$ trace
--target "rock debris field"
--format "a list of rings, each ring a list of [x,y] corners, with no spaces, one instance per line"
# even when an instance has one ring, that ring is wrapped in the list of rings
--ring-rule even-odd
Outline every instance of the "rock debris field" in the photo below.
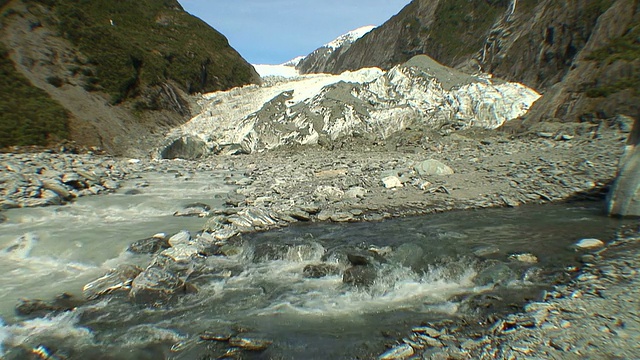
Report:
[[[540,124],[528,133],[515,136],[500,131],[472,130],[447,133],[408,130],[402,137],[368,144],[355,140],[334,143],[331,149],[316,147],[281,148],[274,151],[235,156],[216,156],[197,162],[174,160],[121,159],[87,154],[17,153],[0,154],[0,208],[61,205],[81,196],[97,195],[118,191],[122,181],[144,171],[174,171],[177,178],[202,170],[228,170],[227,184],[235,186],[235,190],[228,194],[223,207],[207,209],[205,229],[211,239],[222,242],[238,234],[281,227],[295,222],[322,221],[343,222],[376,221],[391,217],[425,214],[460,209],[475,209],[578,200],[601,200],[614,176],[628,133],[625,124],[608,125],[568,124]],[[427,359],[468,358],[532,359],[547,358],[640,358],[640,312],[638,287],[638,229],[628,226],[620,231],[620,237],[584,250],[583,267],[576,279],[547,293],[544,301],[531,303],[520,313],[494,319],[486,324],[416,324],[413,332],[389,344],[389,351],[379,356],[384,359],[423,358]],[[0,210],[0,222],[7,218]]]

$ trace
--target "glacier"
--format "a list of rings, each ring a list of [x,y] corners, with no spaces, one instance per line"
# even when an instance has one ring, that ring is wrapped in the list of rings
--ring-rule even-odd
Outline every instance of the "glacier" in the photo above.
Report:
[[[273,78],[260,85],[251,85],[222,92],[206,94],[200,99],[201,113],[182,126],[171,131],[155,156],[162,157],[191,157],[189,153],[170,151],[168,156],[166,149],[170,147],[176,148],[176,142],[196,144],[198,156],[261,152],[284,146],[326,144],[342,139],[357,137],[373,141],[382,140],[409,127],[439,129],[445,126],[455,129],[475,127],[494,129],[506,122],[523,116],[540,96],[537,92],[521,84],[494,79],[488,74],[469,75],[442,65],[423,54],[385,72],[377,68],[367,68],[338,75],[320,74],[304,75],[288,79]]]

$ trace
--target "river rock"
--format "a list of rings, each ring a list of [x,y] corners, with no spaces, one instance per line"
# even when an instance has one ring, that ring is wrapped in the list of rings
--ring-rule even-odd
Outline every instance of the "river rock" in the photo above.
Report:
[[[168,302],[178,295],[193,291],[192,288],[187,286],[185,282],[167,270],[157,267],[150,267],[143,271],[132,281],[129,295],[132,300],[137,303],[153,306],[160,306]]]
[[[454,173],[453,169],[441,162],[437,160],[433,159],[423,161],[414,167],[417,173],[422,176],[450,175]]]
[[[388,189],[396,188],[400,188],[403,187],[402,181],[396,176],[389,176],[385,177],[381,180],[384,187]]]
[[[280,260],[284,259],[289,249],[289,246],[285,244],[279,244],[266,242],[254,245],[253,256],[253,262],[260,262],[276,260]]]
[[[168,242],[171,246],[175,246],[183,244],[184,245],[190,245],[192,240],[190,232],[186,230],[183,230],[175,234],[170,238],[169,238]]]
[[[407,359],[414,355],[415,351],[410,345],[406,344],[401,344],[387,351],[378,357],[378,360],[402,360]]]
[[[17,314],[23,316],[43,316],[51,312],[71,311],[78,306],[84,303],[84,301],[79,299],[74,298],[71,294],[65,293],[59,295],[52,301],[48,302],[38,299],[21,299],[15,309]]]
[[[86,185],[82,178],[76,173],[66,173],[62,175],[62,182],[66,185],[78,190],[83,189],[87,186]]]
[[[533,264],[538,262],[538,258],[534,255],[529,253],[520,253],[516,254],[509,255],[509,259],[525,263]]]
[[[303,270],[303,275],[308,278],[321,278],[327,276],[340,274],[340,270],[337,266],[332,264],[321,263],[319,264],[310,264],[305,266]]]
[[[343,275],[343,283],[358,287],[362,286],[367,287],[371,286],[375,281],[377,277],[377,273],[376,269],[372,266],[353,266],[353,267],[346,269]]]
[[[139,240],[131,244],[126,250],[133,253],[142,254],[152,254],[157,252],[161,250],[169,248],[171,246],[167,239],[165,234],[161,233],[162,234],[157,234],[152,237],[145,239]]]
[[[398,263],[406,267],[409,267],[415,270],[421,265],[424,251],[420,245],[413,243],[406,243],[399,246],[388,258],[393,262]]]
[[[264,350],[272,344],[272,342],[267,340],[253,339],[242,337],[233,337],[228,340],[230,346],[241,348],[245,350],[252,351],[260,351]]]
[[[342,190],[334,186],[322,185],[319,185],[314,192],[314,198],[324,199],[328,201],[337,201],[343,198],[345,194]]]
[[[69,200],[73,198],[73,196],[69,190],[65,186],[65,185],[58,180],[54,179],[43,179],[42,184],[43,188],[52,191],[58,195],[61,199],[65,200]]]
[[[591,238],[587,238],[579,241],[575,244],[576,247],[582,249],[592,249],[599,248],[605,246],[605,244],[602,240]]]
[[[192,203],[194,204],[189,204],[185,206],[182,210],[176,211],[172,216],[197,217],[208,217],[210,214],[211,208],[209,205],[201,203]]]
[[[142,272],[142,269],[134,265],[122,264],[114,269],[111,269],[107,274],[85,285],[82,290],[85,298],[90,300],[95,299],[103,295],[122,290],[130,290],[132,281]]]
[[[511,269],[505,264],[501,263],[497,263],[481,271],[476,277],[474,281],[477,285],[484,286],[492,284],[503,284],[515,279],[515,275]]]
[[[365,197],[367,192],[368,191],[364,188],[359,186],[355,186],[355,187],[350,188],[345,192],[345,196],[346,198],[355,199],[360,199]]]

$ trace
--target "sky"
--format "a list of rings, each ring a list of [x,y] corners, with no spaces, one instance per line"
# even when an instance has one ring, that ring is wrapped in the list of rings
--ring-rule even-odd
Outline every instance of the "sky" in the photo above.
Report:
[[[306,55],[326,43],[351,30],[368,25],[380,25],[401,10],[411,0],[178,0],[185,10],[206,22],[227,37],[231,45],[248,61],[253,64],[280,64],[299,56]]]

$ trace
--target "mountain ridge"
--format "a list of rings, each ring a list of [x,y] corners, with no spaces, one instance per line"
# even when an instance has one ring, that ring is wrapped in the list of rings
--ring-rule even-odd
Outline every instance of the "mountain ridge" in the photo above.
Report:
[[[258,74],[229,44],[224,36],[200,20],[186,13],[176,0],[145,0],[133,3],[114,3],[102,0],[89,2],[13,0],[3,2],[0,24],[0,40],[9,50],[4,54],[15,66],[14,71],[27,79],[35,87],[43,90],[70,113],[68,119],[58,119],[69,127],[68,137],[83,146],[100,148],[114,154],[139,152],[152,146],[155,137],[167,129],[185,122],[197,111],[190,97],[192,93],[222,90],[260,81]],[[4,124],[20,124],[21,117],[6,111],[0,120]],[[4,143],[0,146],[21,145],[31,142],[25,141]],[[39,145],[51,144],[55,138],[43,142],[40,138]],[[12,93],[9,86],[2,89],[5,94]]]
[[[597,0],[586,2],[558,2],[550,0],[467,1],[463,0],[414,0],[396,15],[351,45],[323,68],[314,69],[313,72],[339,73],[343,71],[372,66],[388,69],[418,54],[425,54],[446,65],[472,73],[480,71],[490,73],[507,80],[520,82],[546,94],[532,109],[526,121],[532,123],[543,121],[600,121],[613,118],[619,113],[635,117],[640,116],[640,111],[633,105],[640,101],[636,90],[640,85],[640,78],[633,74],[640,73],[640,65],[637,60],[640,46],[636,37],[640,29],[640,5],[635,0]]]

